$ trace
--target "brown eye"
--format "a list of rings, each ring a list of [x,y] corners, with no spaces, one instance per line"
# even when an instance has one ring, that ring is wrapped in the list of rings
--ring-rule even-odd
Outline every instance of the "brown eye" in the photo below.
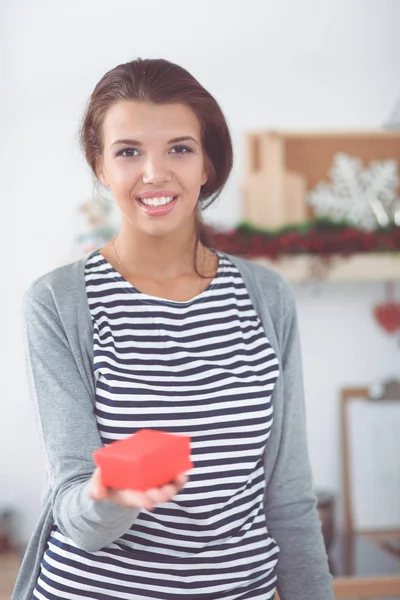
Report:
[[[185,146],[174,146],[171,150],[172,153],[181,154],[189,153],[193,151],[189,148]]]
[[[137,149],[133,148],[125,148],[117,153],[116,156],[131,157],[135,156],[134,152],[139,154],[139,152]]]

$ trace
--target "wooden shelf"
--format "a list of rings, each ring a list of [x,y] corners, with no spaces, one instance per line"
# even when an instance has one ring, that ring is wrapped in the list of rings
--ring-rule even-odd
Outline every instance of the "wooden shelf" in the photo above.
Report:
[[[377,130],[323,131],[306,131],[262,130],[245,133],[245,173],[242,188],[243,210],[243,219],[258,228],[268,230],[292,224],[303,223],[315,217],[315,211],[307,202],[308,193],[320,182],[330,182],[330,171],[335,157],[339,152],[358,158],[365,167],[372,161],[394,160],[400,169],[400,131]]]
[[[306,282],[321,278],[327,281],[335,282],[376,281],[400,281],[400,253],[393,253],[355,254],[348,257],[335,255],[327,267],[321,266],[321,258],[317,255],[300,255],[281,258],[275,261],[264,258],[254,258],[253,261],[269,267],[277,271],[286,279],[291,282]]]

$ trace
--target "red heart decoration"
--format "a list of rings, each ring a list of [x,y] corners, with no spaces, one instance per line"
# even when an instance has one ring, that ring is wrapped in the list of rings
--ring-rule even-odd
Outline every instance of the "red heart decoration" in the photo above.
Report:
[[[374,313],[377,320],[384,329],[389,333],[395,333],[400,327],[400,303],[388,302],[383,304],[377,305],[374,309]]]

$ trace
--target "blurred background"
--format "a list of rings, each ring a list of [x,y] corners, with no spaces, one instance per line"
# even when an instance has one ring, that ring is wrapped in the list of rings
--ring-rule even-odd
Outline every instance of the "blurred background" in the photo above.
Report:
[[[233,172],[223,194],[204,216],[210,227],[235,239],[237,228],[248,216],[248,132],[365,132],[396,131],[396,106],[400,99],[400,2],[396,0],[243,0],[190,2],[186,0],[113,0],[35,0],[3,0],[0,4],[1,132],[0,142],[1,204],[3,210],[2,251],[1,335],[0,506],[4,561],[0,579],[6,599],[18,564],[12,557],[21,555],[39,515],[44,461],[25,376],[20,311],[22,294],[36,277],[75,258],[102,240],[91,229],[82,207],[92,206],[98,194],[79,148],[78,133],[84,107],[98,79],[113,66],[137,58],[165,58],[186,67],[218,100],[229,123],[234,144],[235,158]],[[330,267],[311,268],[299,278],[295,263],[285,271],[296,293],[302,341],[309,449],[315,484],[329,527],[334,514],[334,540],[348,524],[344,485],[357,487],[353,494],[364,520],[359,529],[390,532],[372,548],[358,547],[359,539],[347,547],[347,567],[337,553],[335,574],[390,580],[391,587],[375,588],[375,598],[389,589],[400,597],[400,480],[400,438],[389,424],[399,424],[396,381],[400,376],[400,326],[383,327],[373,310],[381,303],[395,305],[400,297],[400,245],[390,253],[388,271],[382,271],[379,261],[364,264],[362,273],[355,267],[345,277],[333,276]],[[358,445],[343,446],[343,406],[348,407],[351,398],[366,398],[375,395],[374,412],[357,413],[354,437]],[[344,450],[353,451],[361,466],[352,465],[346,480],[343,467]],[[370,457],[378,478],[373,483],[365,463],[373,440],[379,444]],[[368,472],[367,482],[359,483],[357,474]],[[378,499],[371,495],[374,487],[383,491]],[[110,224],[116,217],[111,203]],[[393,138],[400,149],[400,135]],[[378,154],[377,159],[397,157]],[[390,441],[383,449],[382,437]],[[382,457],[373,462],[382,447]]]

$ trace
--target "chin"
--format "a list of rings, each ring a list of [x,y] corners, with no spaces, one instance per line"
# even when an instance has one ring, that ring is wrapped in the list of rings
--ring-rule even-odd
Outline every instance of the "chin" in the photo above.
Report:
[[[152,226],[140,228],[141,234],[151,236],[153,237],[160,238],[175,234],[178,228],[176,227],[157,225]]]

